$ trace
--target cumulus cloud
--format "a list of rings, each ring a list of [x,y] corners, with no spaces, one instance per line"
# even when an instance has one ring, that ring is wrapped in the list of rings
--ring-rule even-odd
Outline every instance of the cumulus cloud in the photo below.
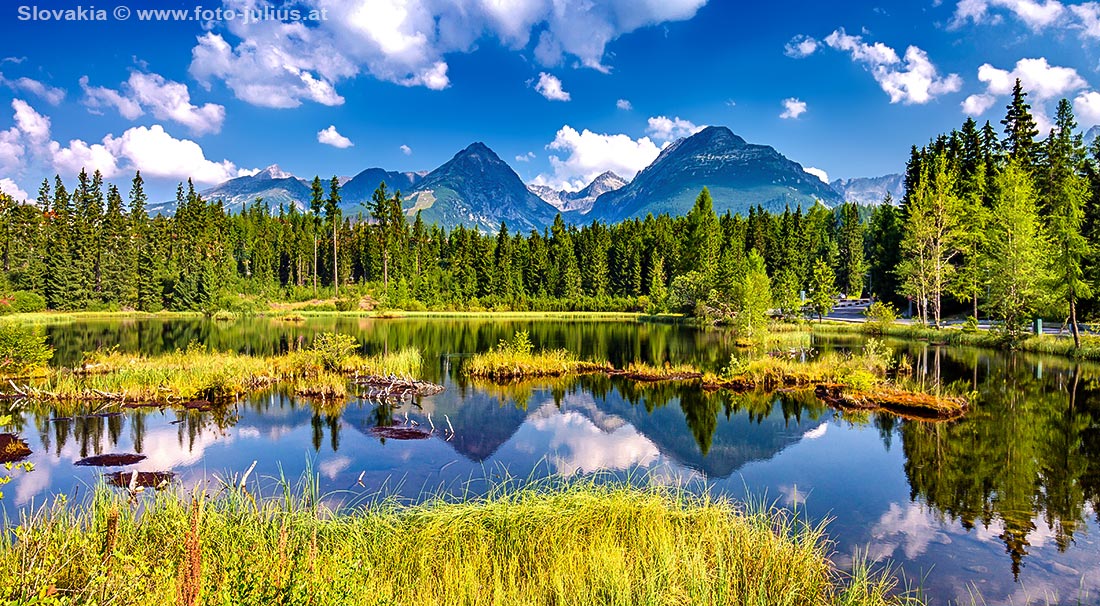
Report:
[[[626,99],[618,99],[616,102],[616,107],[621,110],[628,111],[632,110],[633,107],[630,101]]]
[[[825,44],[831,48],[849,53],[853,60],[866,66],[882,89],[890,98],[891,103],[924,104],[943,94],[955,92],[961,89],[962,79],[956,74],[941,76],[925,51],[915,46],[908,46],[902,58],[892,47],[879,42],[868,44],[859,36],[849,35],[840,27],[825,38]]]
[[[1070,8],[1077,21],[1075,26],[1081,30],[1082,37],[1094,39],[1100,38],[1100,4],[1093,2],[1086,2],[1079,5],[1073,5]]]
[[[1032,112],[1041,132],[1048,130],[1051,124],[1047,111],[1046,102],[1086,88],[1087,84],[1074,68],[1051,66],[1044,57],[1020,59],[1011,71],[995,67],[987,62],[978,68],[978,79],[986,85],[986,90],[982,93],[970,95],[962,103],[963,112],[972,116],[980,115],[995,105],[999,99],[1010,94],[1017,78],[1028,95],[1033,107]],[[1088,111],[1085,103],[1088,99],[1087,95],[1080,95],[1075,105]]]
[[[830,182],[829,177],[826,171],[822,169],[814,167],[803,167],[805,172],[814,176],[818,178],[823,182],[827,184]]]
[[[1057,0],[959,0],[951,25],[955,28],[960,27],[968,22],[977,23],[989,22],[994,24],[1000,20],[1000,14],[990,9],[1000,9],[1014,16],[1036,32],[1060,22],[1067,14],[1066,7]]]
[[[656,141],[663,142],[667,142],[690,136],[706,127],[696,125],[690,121],[676,117],[670,118],[663,116],[650,117],[647,122],[647,127],[646,132]]]
[[[130,168],[141,171],[143,175],[177,179],[191,178],[201,183],[218,183],[237,176],[237,167],[227,160],[216,162],[207,159],[201,146],[192,140],[176,139],[167,133],[160,124],[148,128],[143,126],[129,129],[117,138],[108,135],[104,140],[104,146],[118,157],[128,160]]]
[[[669,0],[637,3],[624,0],[519,0],[504,2],[496,0],[456,3],[451,0],[303,0],[304,9],[327,9],[327,20],[309,24],[268,21],[246,23],[239,19],[223,24],[227,31],[211,31],[201,35],[192,51],[191,74],[206,86],[223,81],[238,98],[253,104],[270,107],[296,107],[306,100],[332,106],[345,102],[334,87],[338,82],[364,74],[404,86],[422,86],[436,91],[450,85],[446,55],[472,51],[483,38],[494,38],[509,49],[524,51],[531,48],[536,61],[546,68],[563,64],[567,57],[582,66],[607,72],[604,60],[607,43],[629,32],[660,23],[690,19],[707,0]],[[255,0],[227,0],[224,7],[236,10],[253,7]],[[533,32],[539,32],[537,41],[532,40]]]
[[[7,78],[0,72],[0,83],[14,91],[19,92],[26,92],[34,95],[44,100],[51,105],[56,106],[63,100],[66,94],[65,90],[47,85],[40,81],[25,77],[21,77],[13,80]]]
[[[784,108],[783,112],[779,116],[781,119],[797,119],[808,110],[807,103],[796,98],[792,98],[783,99],[782,104]]]
[[[51,123],[49,118],[39,113],[27,103],[20,99],[14,99],[11,104],[15,112],[14,116],[15,126],[25,139],[33,145],[38,146],[45,144],[50,139]]]
[[[334,125],[331,125],[317,133],[317,141],[323,144],[342,149],[348,148],[354,145],[350,139],[340,134]]]
[[[988,92],[994,95],[1005,95],[1011,92],[1016,79],[1020,79],[1023,87],[1033,98],[1044,100],[1055,98],[1086,86],[1086,82],[1080,76],[1075,69],[1050,65],[1045,57],[1020,59],[1012,71],[999,69],[988,63],[982,65],[978,71],[978,79],[987,84]]]
[[[157,119],[174,121],[187,127],[196,135],[219,132],[225,118],[225,107],[210,102],[199,107],[191,103],[189,90],[185,84],[169,80],[158,74],[134,71],[118,90],[102,87],[91,87],[87,76],[80,78],[80,84],[85,93],[84,104],[94,110],[106,107],[114,107],[124,117],[131,120],[138,118],[148,109]]]
[[[539,174],[533,181],[538,185],[547,185],[556,189],[574,191],[581,189],[601,173],[610,170],[625,178],[630,179],[657,158],[661,148],[648,136],[636,140],[625,134],[606,134],[593,132],[587,129],[579,131],[566,124],[556,134],[555,139],[546,147],[554,153],[548,157],[554,171],[552,175]]]
[[[1082,127],[1086,128],[1100,123],[1100,93],[1093,91],[1080,93],[1074,100],[1074,111]]]
[[[25,149],[22,143],[22,137],[21,133],[17,127],[13,127],[7,130],[0,131],[0,171],[9,173],[17,171],[23,163]]]
[[[529,162],[536,157],[535,153],[530,151],[525,154],[515,156],[515,160],[518,162]]]
[[[129,170],[140,170],[145,176],[178,179],[192,178],[200,183],[217,183],[239,175],[238,167],[227,160],[216,162],[207,159],[200,145],[191,140],[174,138],[159,124],[128,129],[120,137],[109,134],[99,142],[90,143],[80,139],[73,139],[64,145],[52,139],[50,119],[39,113],[23,100],[16,99],[12,102],[15,126],[6,131],[0,131],[0,163],[8,170],[18,170],[25,167],[28,156],[50,166],[59,173],[72,174],[84,169],[90,171],[98,170],[108,179]],[[12,163],[11,155],[14,150],[19,152]]]
[[[402,144],[399,148],[402,153],[407,156],[412,154],[413,152],[412,148],[405,144]]]
[[[784,54],[789,57],[798,59],[808,57],[817,51],[819,47],[819,43],[815,38],[804,35],[796,35],[784,46]]]
[[[541,72],[537,82],[534,87],[536,91],[549,100],[556,101],[571,101],[571,94],[564,90],[562,83],[557,77],[545,72]]]
[[[9,178],[2,178],[0,181],[0,191],[10,196],[17,201],[25,201],[32,198],[12,180]]]

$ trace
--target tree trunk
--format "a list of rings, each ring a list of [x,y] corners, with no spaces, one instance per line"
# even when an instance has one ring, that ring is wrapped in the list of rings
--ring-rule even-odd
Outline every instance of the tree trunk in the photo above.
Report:
[[[339,297],[338,268],[337,247],[337,227],[335,219],[333,222],[333,278],[336,297]]]
[[[972,303],[973,317],[976,323],[979,321],[978,302],[978,298],[976,293],[972,295]]]
[[[318,277],[318,238],[314,237],[314,242],[313,267],[313,284],[314,296],[317,297],[318,283],[317,284]]]
[[[1075,345],[1075,349],[1080,349],[1080,334],[1076,312],[1076,302],[1072,297],[1069,302],[1070,316],[1071,327]]]

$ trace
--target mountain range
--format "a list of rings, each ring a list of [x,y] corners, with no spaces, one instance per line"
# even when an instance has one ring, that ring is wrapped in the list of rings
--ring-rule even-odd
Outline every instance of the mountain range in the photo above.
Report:
[[[887,191],[898,201],[902,192],[902,175],[838,180],[829,185],[771,147],[749,143],[725,127],[714,126],[665,146],[656,159],[629,182],[610,171],[599,175],[588,186],[576,192],[524,184],[515,171],[484,143],[475,142],[431,172],[397,172],[371,167],[351,177],[340,178],[342,207],[346,216],[360,213],[381,181],[392,191],[402,191],[405,213],[411,220],[419,211],[424,221],[448,227],[463,225],[494,233],[504,221],[512,232],[548,227],[559,213],[569,222],[586,223],[595,220],[613,222],[663,213],[686,215],[702,187],[709,188],[716,212],[747,213],[749,208],[759,205],[772,212],[799,205],[805,208],[819,201],[829,207],[847,200],[865,204],[880,204]],[[221,199],[233,212],[260,199],[272,208],[295,206],[306,211],[310,197],[310,182],[288,173],[273,165],[255,174],[235,178],[199,193],[206,199]],[[174,202],[151,206],[151,211],[172,212]]]

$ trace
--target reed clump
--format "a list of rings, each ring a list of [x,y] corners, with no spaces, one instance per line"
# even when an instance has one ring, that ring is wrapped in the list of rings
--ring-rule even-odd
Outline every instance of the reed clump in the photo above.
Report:
[[[823,526],[808,524],[785,511],[737,506],[731,502],[672,489],[589,483],[549,484],[497,491],[487,497],[458,501],[439,498],[411,507],[387,501],[356,509],[328,509],[315,496],[252,498],[245,490],[230,486],[220,497],[193,498],[176,491],[163,491],[131,509],[120,494],[101,488],[87,505],[59,504],[30,514],[0,540],[0,599],[26,603],[48,596],[52,603],[92,603],[107,594],[118,605],[158,603],[449,604],[656,604],[863,605],[916,604],[916,599],[898,592],[895,578],[857,566],[852,574],[839,573],[829,560]],[[112,558],[103,557],[104,534],[111,532]]]
[[[340,398],[347,394],[349,378],[362,375],[394,376],[414,378],[420,375],[422,359],[418,349],[406,349],[370,356],[360,355],[355,337],[325,333],[318,336],[310,347],[276,356],[250,356],[231,351],[215,351],[194,343],[185,349],[153,356],[121,352],[113,349],[87,353],[80,368],[49,368],[45,380],[16,388],[23,397],[60,401],[109,401],[157,404],[234,398],[262,388],[285,382],[298,394]]]
[[[502,340],[487,352],[474,355],[464,362],[463,370],[468,376],[504,380],[533,377],[559,376],[610,371],[614,368],[607,362],[581,360],[574,354],[564,349],[540,350],[536,351],[526,331],[519,331],[509,340]]]

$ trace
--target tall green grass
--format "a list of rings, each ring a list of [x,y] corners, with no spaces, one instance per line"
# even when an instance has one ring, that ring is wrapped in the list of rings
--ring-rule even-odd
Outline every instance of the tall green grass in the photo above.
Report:
[[[574,354],[564,349],[542,350],[535,350],[526,331],[518,331],[510,341],[503,340],[487,352],[476,354],[463,362],[463,372],[469,376],[487,378],[497,380],[531,377],[561,376],[593,372],[607,372],[613,369],[609,363],[605,362],[581,360]]]
[[[137,510],[102,487],[87,505],[58,504],[29,515],[0,541],[0,598],[17,602],[143,604],[371,604],[566,605],[620,604],[875,605],[917,603],[913,598],[895,596],[896,581],[858,566],[852,575],[839,574],[826,557],[829,549],[821,526],[811,526],[784,511],[740,508],[730,502],[671,489],[551,482],[539,486],[498,491],[487,497],[457,502],[440,498],[413,507],[386,501],[357,509],[331,509],[319,503],[313,482],[298,496],[259,500],[232,486],[221,497],[191,499],[183,493],[163,492]]]
[[[126,402],[168,402],[201,399],[215,400],[235,397],[278,383],[289,383],[296,392],[337,398],[346,394],[348,375],[391,375],[414,378],[420,375],[422,359],[418,349],[407,349],[371,356],[364,356],[346,351],[331,353],[315,347],[275,356],[253,356],[208,350],[202,346],[192,345],[186,349],[153,356],[125,353],[113,350],[88,353],[80,369],[51,369],[44,381],[33,386],[40,396],[56,400],[116,400]]]

